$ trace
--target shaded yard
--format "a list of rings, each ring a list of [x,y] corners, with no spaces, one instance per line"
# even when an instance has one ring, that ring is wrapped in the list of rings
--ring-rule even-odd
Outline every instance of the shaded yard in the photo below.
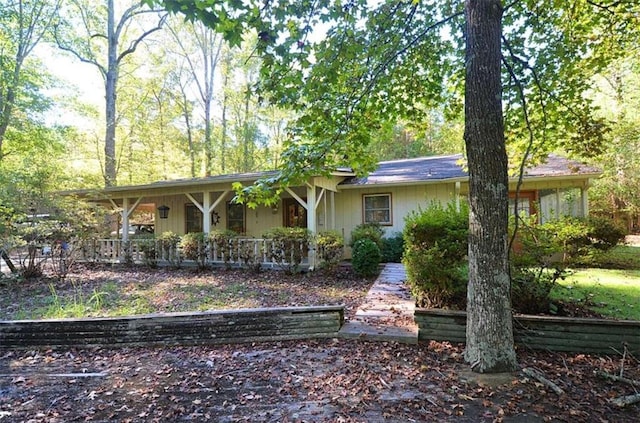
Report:
[[[462,346],[439,343],[413,345],[334,339],[191,347],[0,350],[0,422],[65,422],[74,421],[169,422],[194,421],[239,422],[369,422],[373,421],[525,422],[561,421],[582,422],[635,422],[640,412],[640,403],[621,408],[611,403],[611,398],[636,394],[640,388],[598,377],[597,372],[604,371],[640,381],[639,358],[614,352],[606,356],[518,350],[520,366],[539,371],[565,391],[561,396],[521,371],[498,378],[471,376],[464,361]],[[99,267],[79,269],[64,282],[45,280],[17,283],[0,282],[0,319],[59,317],[80,314],[105,315],[252,307],[346,304],[348,318],[353,315],[373,282],[342,271],[339,277],[318,272],[294,276],[272,271],[253,274],[242,271],[211,271]]]
[[[539,370],[566,392],[560,395],[520,372],[498,380],[484,377],[478,383],[468,378],[460,347],[438,343],[411,345],[329,339],[323,340],[203,347],[143,348],[68,350],[0,351],[0,422],[67,422],[71,421],[168,422],[194,421],[237,422],[405,422],[409,421],[432,422],[531,422],[554,421],[587,422],[636,422],[640,408],[638,404],[621,409],[609,403],[612,397],[634,394],[634,387],[598,378],[594,373],[599,370],[617,374],[624,363],[624,376],[640,379],[640,363],[629,358],[622,362],[619,357],[596,357],[574,354],[518,352],[522,366]]]
[[[150,269],[139,267],[84,266],[76,268],[64,282],[45,278],[21,282],[0,281],[0,319],[5,320],[95,316],[121,316],[161,312],[194,311],[264,307],[345,304],[347,317],[353,314],[374,281],[357,277],[347,270],[332,274],[320,271],[290,276],[282,271],[266,270],[256,274],[241,270],[225,270],[221,269],[199,272],[194,269]]]

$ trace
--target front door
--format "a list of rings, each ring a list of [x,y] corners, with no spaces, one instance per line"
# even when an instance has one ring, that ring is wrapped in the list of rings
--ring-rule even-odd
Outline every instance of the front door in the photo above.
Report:
[[[307,222],[306,209],[293,198],[284,199],[284,227],[296,227],[307,228]]]

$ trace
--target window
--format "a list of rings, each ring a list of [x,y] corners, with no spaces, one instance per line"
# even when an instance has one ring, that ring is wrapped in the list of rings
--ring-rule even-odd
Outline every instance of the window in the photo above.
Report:
[[[239,234],[244,234],[246,230],[245,229],[245,209],[244,204],[239,204],[228,202],[227,205],[227,229],[231,230]]]
[[[518,197],[517,212],[517,216],[523,216],[528,217],[532,215],[536,214],[535,202],[536,200],[536,195],[535,191],[524,191],[519,193]],[[509,193],[509,214],[513,215],[516,206],[515,201],[515,193]]]
[[[363,199],[364,223],[377,223],[383,225],[392,225],[391,200],[391,194],[377,194],[375,195],[364,195]]]
[[[185,233],[203,232],[203,228],[202,224],[203,224],[202,214],[200,210],[193,204],[186,204],[185,209]]]

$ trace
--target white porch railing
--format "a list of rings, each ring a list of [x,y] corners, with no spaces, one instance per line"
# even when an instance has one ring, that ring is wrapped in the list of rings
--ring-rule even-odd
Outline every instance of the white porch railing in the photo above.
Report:
[[[297,242],[292,248],[284,249],[276,240],[260,238],[234,238],[224,247],[210,241],[201,251],[205,254],[201,258],[204,265],[251,266],[258,265],[268,267],[285,267],[298,262],[302,266],[308,266],[308,252],[311,246],[302,240]],[[156,263],[160,265],[183,264],[194,264],[198,261],[186,258],[180,248],[168,246],[160,240],[139,238],[125,241],[118,239],[90,239],[83,242],[81,247],[77,249],[78,261],[102,263]]]

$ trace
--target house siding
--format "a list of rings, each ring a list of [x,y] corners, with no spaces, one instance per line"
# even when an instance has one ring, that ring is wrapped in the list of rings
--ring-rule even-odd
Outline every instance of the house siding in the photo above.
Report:
[[[359,189],[353,189],[343,190],[336,194],[336,230],[344,236],[346,245],[350,242],[351,231],[358,225],[363,224],[363,203],[362,196],[366,194],[391,194],[392,226],[383,226],[387,237],[403,231],[405,218],[408,214],[415,210],[427,208],[432,201],[437,201],[444,204],[455,199],[455,183],[441,183],[439,184],[431,184],[400,186],[389,187],[389,186],[370,187]]]

